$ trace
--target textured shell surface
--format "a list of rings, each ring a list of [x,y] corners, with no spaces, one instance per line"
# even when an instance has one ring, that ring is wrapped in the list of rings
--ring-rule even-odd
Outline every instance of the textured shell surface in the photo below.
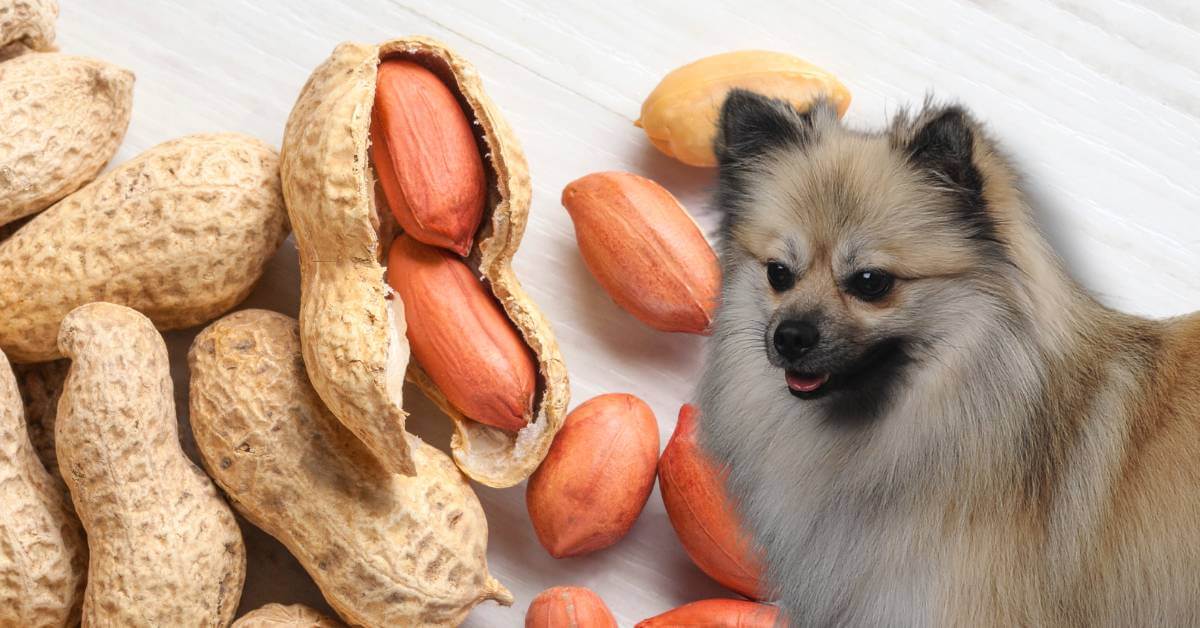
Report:
[[[100,60],[54,53],[30,53],[0,64],[0,224],[43,210],[95,178],[116,152],[128,127],[132,106],[134,77],[131,72]]]
[[[56,28],[56,20],[59,13],[57,0],[0,0],[0,59],[5,58],[6,54],[15,54],[20,51],[6,53],[6,49],[37,50],[45,50],[51,48],[55,40]]]
[[[327,617],[315,610],[302,604],[283,605],[275,603],[265,605],[246,614],[239,618],[232,624],[231,628],[345,628],[341,622]]]
[[[388,307],[376,215],[368,200],[367,143],[371,97],[359,98],[359,94],[374,92],[374,64],[363,61],[374,56],[369,47],[342,44],[331,59],[314,71],[287,122],[281,159],[281,177],[300,256],[301,284],[300,323],[305,335],[304,354],[315,387],[334,414],[363,441],[381,462],[396,473],[411,474],[415,470],[404,431],[406,415],[401,408],[402,375],[388,374],[409,362],[402,309]],[[360,136],[353,132],[358,126],[364,130]]]
[[[107,303],[92,303],[73,310],[63,321],[59,342],[72,363],[59,404],[56,432],[58,461],[87,534],[90,554],[83,611],[84,626],[228,626],[237,608],[245,575],[245,548],[232,512],[207,476],[186,457],[180,445],[166,346],[150,320],[129,308]]]
[[[15,376],[5,355],[0,351],[0,625],[37,628],[75,625],[79,622],[86,573],[87,551],[80,524],[67,502],[67,498],[39,460],[26,429],[23,408]]]
[[[74,308],[97,300],[126,305],[148,316],[158,329],[179,329],[212,320],[244,299],[287,234],[288,224],[279,187],[277,154],[265,144],[242,134],[195,134],[161,144],[109,172],[35,217],[0,244],[0,346],[14,362],[48,361],[62,355],[55,343],[61,319]]]
[[[25,419],[30,439],[41,462],[66,497],[68,507],[71,507],[69,494],[60,474],[54,444],[54,428],[59,398],[71,361],[64,359],[54,361],[28,364],[18,364],[13,366],[25,411]]]
[[[455,462],[471,478],[488,486],[509,487],[528,477],[544,457],[565,416],[569,392],[566,369],[548,323],[516,279],[510,266],[527,222],[531,192],[527,165],[516,138],[487,96],[475,68],[444,45],[428,38],[410,37],[378,45],[342,44],[315,70],[299,96],[285,129],[281,168],[285,196],[301,257],[302,297],[300,317],[305,361],[314,385],[331,410],[393,469],[405,471],[400,448],[392,445],[405,426],[399,380],[403,376],[416,383],[456,423],[451,445]],[[429,68],[450,86],[473,121],[488,172],[488,200],[483,223],[467,261],[487,285],[539,360],[538,408],[533,421],[516,435],[469,420],[451,405],[418,365],[410,364],[402,312],[385,286],[382,262],[390,229],[388,211],[377,211],[374,176],[368,160],[370,112],[374,98],[376,69],[381,58],[406,58]]]
[[[486,562],[487,524],[481,506],[465,477],[444,453],[408,435],[416,475],[391,474],[324,405],[309,382],[301,355],[299,327],[294,319],[265,310],[244,310],[229,315],[206,328],[195,340],[189,353],[191,425],[206,469],[247,519],[282,542],[308,571],[332,607],[350,624],[369,626],[456,626],[476,604],[489,599],[510,605],[512,595],[488,573]]]

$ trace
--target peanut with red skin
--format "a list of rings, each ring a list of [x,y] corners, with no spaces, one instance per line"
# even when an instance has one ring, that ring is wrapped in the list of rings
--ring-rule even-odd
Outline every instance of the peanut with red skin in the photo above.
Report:
[[[478,422],[509,431],[518,431],[530,422],[536,379],[536,368],[529,349],[498,303],[464,263],[446,251],[423,244],[406,234],[394,239],[388,258],[388,283],[398,294],[404,306],[408,338],[413,356],[451,403],[466,416]]]
[[[583,555],[610,546],[627,534],[643,509],[653,487],[659,448],[658,426],[652,411],[645,402],[630,394],[604,394],[589,400],[570,413],[546,457],[527,485],[526,502],[530,517],[540,542],[555,558]]]
[[[690,558],[705,573],[724,586],[752,598],[762,598],[762,566],[750,538],[742,528],[724,486],[724,473],[709,460],[700,445],[696,431],[698,415],[695,406],[685,405],[681,408],[675,431],[663,452],[658,465],[660,491],[671,523]]]
[[[601,598],[589,589],[582,587],[563,586],[547,589],[534,598],[527,610],[524,628],[616,628],[617,624],[611,612]]]
[[[684,605],[637,623],[635,628],[668,628],[682,626],[704,626],[710,628],[773,628],[779,624],[779,609],[769,605],[742,600],[728,599],[706,599]]]
[[[371,130],[372,156],[376,171],[392,214],[405,231],[421,242],[451,250],[464,257],[469,253],[483,214],[486,196],[484,167],[470,122],[450,89],[431,71],[414,62],[400,59],[386,59],[379,64]]]
[[[715,254],[686,210],[669,192],[653,181],[630,173],[602,172],[588,175],[569,183],[562,193],[562,203],[572,217],[580,252],[588,269],[616,303],[647,325],[662,331],[707,334],[716,308],[721,280],[720,268]]]

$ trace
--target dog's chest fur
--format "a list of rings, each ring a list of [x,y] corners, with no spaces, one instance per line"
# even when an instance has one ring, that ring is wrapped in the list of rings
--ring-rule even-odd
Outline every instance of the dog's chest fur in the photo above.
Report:
[[[705,380],[704,413],[715,418],[705,426],[714,455],[732,465],[731,485],[767,553],[773,581],[780,582],[789,608],[802,609],[797,625],[937,625],[978,615],[995,619],[996,600],[988,598],[990,574],[1032,568],[1027,558],[1011,551],[995,552],[997,539],[1025,532],[1026,526],[992,502],[974,502],[992,489],[988,467],[1005,462],[969,438],[955,444],[956,424],[967,430],[988,422],[985,417],[962,416],[970,406],[994,406],[983,398],[964,403],[959,378],[987,371],[1019,388],[1033,375],[1019,373],[1023,361],[1012,355],[996,356],[992,364],[950,364],[960,375],[948,377],[940,368],[918,375],[906,393],[894,400],[893,410],[868,427],[831,425],[782,392],[776,380],[765,373]],[[983,430],[996,439],[1013,439],[998,421]],[[962,590],[973,591],[977,609],[963,604]],[[979,394],[1003,394],[994,388]],[[975,470],[966,473],[968,459]]]
[[[1200,394],[1155,393],[1178,385],[1175,361],[1190,359],[1178,348],[1162,358],[1154,343],[1139,337],[1153,327],[1130,320],[1109,320],[1114,327],[1053,361],[1038,363],[1029,357],[1040,353],[1000,327],[989,332],[966,324],[959,350],[912,374],[889,411],[869,425],[841,426],[825,421],[817,409],[784,395],[767,367],[744,363],[737,371],[723,368],[747,356],[735,339],[718,335],[702,390],[702,433],[711,454],[731,467],[730,486],[750,528],[767,553],[769,577],[795,625],[929,626],[934,625],[1190,625],[1199,620],[1200,552],[1191,543],[1200,540],[1200,484],[1194,459],[1171,460],[1200,452]],[[1200,348],[1200,319],[1190,319],[1186,345]],[[1134,472],[1156,478],[1138,494],[1132,486]],[[1112,341],[1127,349],[1113,354]]]

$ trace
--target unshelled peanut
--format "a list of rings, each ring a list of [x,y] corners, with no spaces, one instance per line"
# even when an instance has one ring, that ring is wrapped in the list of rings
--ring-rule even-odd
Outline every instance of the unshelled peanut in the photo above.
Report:
[[[546,457],[527,485],[526,502],[531,521],[542,545],[556,558],[582,555],[610,546],[627,534],[641,512],[653,487],[659,449],[658,426],[652,411],[644,401],[630,394],[605,394],[588,400],[570,413]]]
[[[453,94],[441,79],[428,69],[409,60],[391,59],[379,63],[371,132],[373,162],[390,209],[400,226],[411,236],[424,243],[445,248],[464,256],[468,254],[482,217],[486,195],[484,167],[470,122]]]
[[[536,381],[536,368],[530,350],[496,301],[465,263],[443,250],[420,243],[407,234],[394,239],[388,258],[388,282],[403,302],[408,338],[413,356],[451,403],[470,419],[505,430],[516,431],[529,424]]]
[[[839,116],[844,114],[850,103],[850,92],[834,75],[792,55],[769,51],[747,50],[720,54],[704,58],[676,69],[666,75],[643,103],[637,125],[642,127],[654,146],[667,155],[689,165],[712,167],[717,163],[713,148],[719,111],[729,89],[740,88],[785,101],[801,111],[807,110],[817,98],[826,98],[834,104]]]
[[[134,627],[183,626],[211,627],[229,625],[238,606],[245,575],[245,551],[240,531],[230,509],[207,476],[184,454],[180,442],[166,345],[149,319],[127,307],[95,302],[75,309],[63,321],[58,344],[72,362],[60,401],[56,427],[57,456],[77,511],[86,531],[90,555],[82,625]]]
[[[69,498],[39,460],[26,429],[23,408],[16,381],[7,358],[0,351],[0,627],[54,628],[77,625],[79,621],[87,566],[87,549],[80,524],[69,504]]]
[[[534,598],[527,610],[524,628],[616,628],[617,624],[610,610],[601,598],[591,590],[583,587],[569,586],[561,586],[547,589]]]
[[[97,300],[128,306],[149,317],[159,329],[176,329],[201,324],[225,312],[246,297],[287,234],[288,224],[279,186],[277,153],[256,139],[234,133],[192,135],[163,143],[115,168],[46,210],[0,244],[0,346],[13,362],[38,362],[62,357],[56,342],[61,320],[74,308]]]
[[[710,461],[700,445],[697,433],[697,412],[694,406],[686,405],[681,408],[675,430],[658,463],[658,473],[661,495],[671,523],[687,554],[702,571],[721,584],[748,597],[757,598],[763,596],[761,561],[748,534],[742,529],[734,507],[724,487],[724,473]]]
[[[116,152],[127,130],[132,108],[134,77],[130,71],[100,60],[55,53],[30,53],[0,64],[0,226],[43,210],[95,178]]]
[[[489,599],[510,605],[513,597],[488,571],[486,561],[487,523],[481,506],[465,477],[442,451],[406,434],[415,468],[411,476],[390,473],[326,408],[311,385],[301,357],[300,331],[294,318],[262,310],[242,310],[218,320],[197,336],[188,355],[191,380],[189,399],[191,427],[205,468],[245,518],[284,544],[311,576],[329,603],[348,624],[371,627],[458,625],[474,606]]]
[[[602,172],[587,175],[568,184],[562,194],[562,202],[572,219],[580,252],[589,270],[617,304],[651,327],[670,332],[706,333],[714,315],[720,288],[720,268],[715,254],[697,225],[684,208],[669,192],[653,181],[634,174],[621,172]]]

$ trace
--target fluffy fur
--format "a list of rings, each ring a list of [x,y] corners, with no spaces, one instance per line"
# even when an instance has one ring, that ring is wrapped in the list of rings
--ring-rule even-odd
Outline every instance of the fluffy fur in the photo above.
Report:
[[[780,102],[736,90],[723,105],[717,149],[720,162],[719,204],[726,212],[722,258],[725,281],[700,392],[702,438],[711,455],[730,466],[729,483],[746,523],[767,554],[768,578],[776,598],[796,625],[1004,625],[1124,626],[1200,624],[1200,316],[1154,321],[1117,313],[1098,303],[1067,277],[1032,220],[1012,167],[980,126],[960,107],[928,104],[915,115],[902,114],[883,132],[862,132],[843,127],[827,104],[803,114]],[[822,333],[817,347],[798,361],[785,359],[771,345],[779,321],[797,318],[813,321]],[[890,293],[875,302],[858,299],[846,290],[845,278],[862,269],[882,269],[897,277]],[[785,369],[832,373],[827,395],[798,399],[785,384]],[[795,271],[795,285],[778,292],[769,285],[765,265],[773,260]]]

